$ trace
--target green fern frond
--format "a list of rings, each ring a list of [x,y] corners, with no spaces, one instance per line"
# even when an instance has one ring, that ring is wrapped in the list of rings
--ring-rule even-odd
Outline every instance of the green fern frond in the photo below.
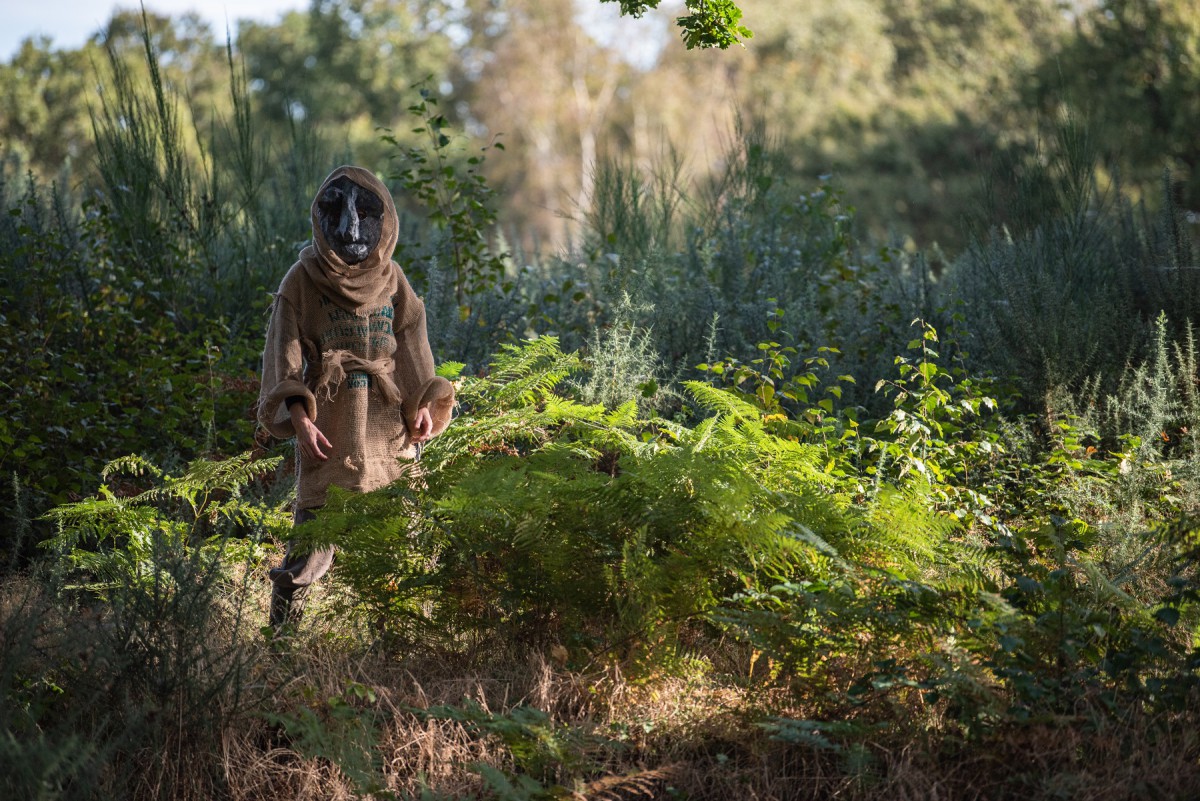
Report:
[[[457,380],[461,375],[466,366],[463,362],[451,361],[447,360],[440,363],[436,368],[435,372],[438,376],[451,381]]]
[[[760,420],[762,413],[756,406],[738,397],[733,392],[711,385],[704,381],[683,381],[683,385],[702,408],[721,415],[734,417],[740,420]]]
[[[720,418],[710,417],[700,422],[688,436],[681,437],[681,444],[693,453],[701,452],[709,445],[710,441],[720,422]]]
[[[936,561],[940,547],[959,524],[955,518],[935,511],[934,506],[919,488],[924,485],[913,482],[903,489],[892,486],[884,486],[868,508],[866,521],[871,542],[869,546],[877,555],[912,576],[918,575]]]
[[[851,570],[850,565],[842,557],[838,550],[808,527],[797,522],[787,530],[788,536],[797,541],[809,545],[819,554],[831,563],[843,570]]]
[[[603,420],[604,425],[610,428],[631,428],[639,423],[638,410],[638,406],[636,400],[629,400],[620,405],[605,416]]]
[[[101,471],[101,479],[108,480],[116,473],[127,473],[133,475],[142,476],[147,474],[156,479],[163,477],[163,471],[147,459],[137,454],[131,454],[110,461]]]
[[[54,552],[72,568],[91,577],[87,587],[100,593],[110,586],[150,579],[162,568],[160,551],[164,548],[186,554],[194,550],[214,556],[222,552],[224,539],[216,533],[241,527],[258,533],[281,532],[289,527],[290,515],[282,508],[268,506],[242,496],[242,490],[264,472],[276,468],[281,458],[254,461],[248,453],[225,460],[195,460],[178,476],[166,474],[141,456],[129,456],[111,461],[102,474],[107,479],[120,473],[152,476],[158,483],[132,497],[119,497],[106,485],[99,486],[96,497],[55,507],[44,516],[57,524],[57,534],[41,544]]]
[[[947,592],[966,593],[976,597],[985,592],[995,592],[999,578],[1002,574],[1002,563],[993,550],[981,544],[956,542],[944,549],[939,561],[940,571],[936,579],[930,583],[938,589]]]
[[[1086,576],[1088,585],[1094,596],[1092,603],[1095,608],[1116,607],[1132,612],[1141,613],[1145,611],[1145,605],[1119,587],[1108,576],[1103,569],[1090,559],[1078,554],[1072,556],[1071,563]]]
[[[549,395],[567,376],[581,368],[581,362],[576,354],[564,354],[559,347],[557,337],[546,336],[524,341],[521,345],[505,344],[490,365],[488,379],[464,386],[464,398],[476,401],[481,408],[518,404],[527,405],[535,403]]]

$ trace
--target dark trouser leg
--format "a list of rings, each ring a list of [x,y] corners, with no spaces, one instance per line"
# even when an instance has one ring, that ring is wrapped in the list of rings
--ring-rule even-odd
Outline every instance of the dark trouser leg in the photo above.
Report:
[[[284,561],[280,567],[271,569],[270,574],[273,587],[270,612],[270,624],[275,627],[291,622],[297,622],[301,616],[308,588],[328,571],[333,562],[334,550],[332,546],[306,553],[298,553],[290,542]],[[314,510],[302,509],[295,512],[294,523],[299,524],[315,517]]]

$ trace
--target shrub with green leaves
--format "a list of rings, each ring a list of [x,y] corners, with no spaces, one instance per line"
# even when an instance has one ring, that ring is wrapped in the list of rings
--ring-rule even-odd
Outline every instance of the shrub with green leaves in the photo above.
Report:
[[[8,159],[0,171],[0,291],[0,385],[7,395],[6,413],[0,423],[0,470],[5,475],[0,506],[6,518],[15,510],[15,499],[7,496],[14,474],[32,514],[86,493],[104,464],[121,453],[139,453],[161,463],[242,452],[252,442],[258,356],[269,298],[267,291],[295,258],[296,244],[308,235],[294,198],[312,196],[305,182],[317,179],[319,145],[298,135],[290,152],[269,154],[257,143],[245,82],[228,53],[234,118],[207,131],[187,131],[180,123],[181,97],[162,81],[149,30],[143,32],[150,86],[137,85],[121,58],[110,53],[111,88],[92,116],[100,154],[99,185],[84,187],[81,199],[60,186],[46,187],[19,177]]]
[[[1130,590],[1101,559],[1103,525],[1057,514],[1066,508],[1058,498],[1036,498],[1018,507],[996,501],[1012,491],[1004,481],[977,482],[987,463],[1009,471],[1016,454],[978,447],[996,437],[978,386],[941,364],[938,333],[926,323],[908,354],[897,358],[890,400],[901,416],[881,419],[871,435],[847,427],[836,437],[806,416],[816,408],[754,391],[788,355],[769,345],[740,389],[691,381],[679,387],[685,415],[667,420],[629,400],[610,406],[580,402],[571,379],[589,364],[548,337],[502,348],[483,376],[463,376],[460,363],[441,368],[458,386],[462,413],[424,451],[422,476],[363,495],[334,491],[317,519],[288,532],[285,512],[242,495],[259,467],[246,459],[196,463],[180,475],[162,474],[135,457],[112,465],[153,486],[127,498],[114,491],[57,510],[66,564],[93,581],[111,599],[114,630],[142,661],[121,662],[120,682],[176,710],[223,696],[236,673],[235,651],[197,651],[185,635],[215,608],[213,593],[235,552],[209,536],[242,528],[340,548],[330,587],[313,611],[337,621],[315,629],[343,645],[465,656],[476,663],[544,649],[584,676],[615,670],[639,680],[681,674],[763,689],[777,688],[812,717],[768,714],[765,731],[781,742],[813,745],[869,776],[871,744],[898,714],[920,710],[960,747],[989,742],[1002,730],[1081,710],[1102,726],[1136,705],[1166,712],[1181,709],[1195,688],[1195,570],[1183,563],[1167,584]],[[498,713],[469,703],[423,710],[424,719],[462,723],[473,737],[506,746],[498,764],[470,766],[494,792],[533,797],[591,773],[579,754],[587,735],[531,708]],[[375,753],[377,711],[341,695],[327,710],[271,713],[301,753],[333,761],[360,790],[386,792]],[[1116,454],[1078,459],[1069,424],[1058,448],[1027,466],[1045,476],[1085,475],[1086,461],[1104,462],[1084,477],[1097,485],[1118,480]],[[229,666],[212,683],[187,680],[198,658]],[[1165,539],[1165,552],[1188,555],[1194,536],[1182,527]]]
[[[5,321],[0,334],[0,379],[8,398],[4,419],[0,421],[0,468],[26,488],[30,508],[36,511],[83,494],[106,462],[119,452],[143,452],[159,460],[241,451],[251,440],[253,430],[249,412],[256,390],[250,353],[227,318],[203,315],[197,307],[176,314],[165,303],[162,278],[153,278],[129,261],[115,235],[113,214],[103,206],[90,206],[82,221],[49,202],[37,187],[31,184],[0,231],[9,244],[0,258],[0,320]]]

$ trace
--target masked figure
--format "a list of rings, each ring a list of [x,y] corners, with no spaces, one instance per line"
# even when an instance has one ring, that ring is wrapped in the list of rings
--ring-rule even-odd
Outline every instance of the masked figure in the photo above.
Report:
[[[398,239],[398,217],[389,191],[372,173],[349,165],[335,170],[322,185],[311,207],[313,240],[285,276],[275,297],[264,353],[258,420],[274,437],[297,439],[297,522],[302,522],[323,504],[330,485],[364,493],[395,481],[412,469],[422,443],[446,429],[454,402],[454,386],[436,375],[427,335],[424,306],[391,256]],[[284,563],[271,571],[273,586],[271,622],[277,626],[297,616],[305,590],[331,567],[333,548],[301,555],[289,547]]]

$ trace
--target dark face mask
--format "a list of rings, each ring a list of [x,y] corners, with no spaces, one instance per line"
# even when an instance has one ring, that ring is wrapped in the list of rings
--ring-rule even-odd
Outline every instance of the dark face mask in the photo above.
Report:
[[[375,250],[381,238],[384,204],[374,192],[355,183],[348,177],[342,175],[325,188],[318,200],[318,223],[325,240],[342,261],[348,264],[356,264],[362,261]]]

